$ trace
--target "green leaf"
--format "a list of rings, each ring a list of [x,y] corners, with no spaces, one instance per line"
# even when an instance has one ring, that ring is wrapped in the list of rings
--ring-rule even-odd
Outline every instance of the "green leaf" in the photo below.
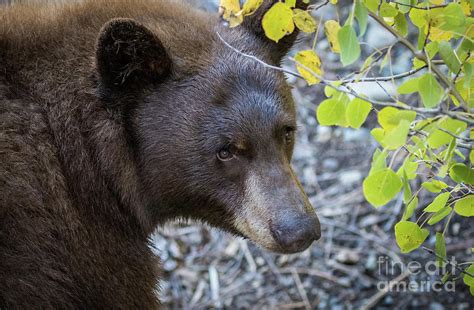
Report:
[[[365,5],[367,8],[369,10],[374,13],[377,13],[379,4],[379,0],[364,0]]]
[[[436,235],[435,252],[437,255],[437,265],[440,267],[444,266],[446,257],[446,246],[444,236],[442,233],[437,232]]]
[[[401,221],[395,225],[395,231],[396,241],[401,250],[402,253],[408,253],[420,247],[421,245],[429,235],[429,231],[426,229],[422,229],[415,223],[407,221]]]
[[[448,187],[449,186],[445,183],[439,180],[433,180],[431,181],[422,183],[422,187],[433,193],[438,193],[442,190]]]
[[[439,211],[445,207],[448,200],[450,196],[450,193],[448,192],[444,192],[446,193],[439,194],[433,201],[433,202],[428,205],[424,210],[424,212],[434,213]]]
[[[470,185],[474,184],[474,168],[469,168],[465,165],[460,163],[453,165],[450,170],[450,176],[455,182],[460,183],[462,182],[466,184],[470,184]]]
[[[277,2],[267,11],[263,17],[262,22],[262,26],[264,30],[266,36],[273,41],[277,42],[287,34],[294,32],[293,13],[290,7],[285,4],[281,2]]]
[[[361,53],[360,47],[355,30],[353,29],[351,25],[345,25],[339,30],[337,35],[339,44],[341,51],[341,61],[344,66],[350,65],[357,60],[360,56],[360,51]]]
[[[366,178],[363,183],[363,189],[364,195],[368,202],[372,204],[375,207],[379,207],[386,204],[395,197],[400,190],[402,186],[402,182],[400,178],[392,169],[386,168],[373,173]]]
[[[355,8],[355,18],[357,19],[359,27],[359,36],[363,36],[364,35],[367,28],[368,11],[367,9],[361,1],[362,0],[358,0],[356,3]]]
[[[409,131],[410,127],[410,122],[406,120],[401,120],[397,127],[386,134],[383,141],[385,145],[385,147],[389,150],[394,150],[404,145],[405,145]]]
[[[405,209],[402,218],[403,221],[408,220],[413,214],[418,205],[418,198],[416,197],[414,197],[408,204]]]
[[[316,22],[312,16],[306,11],[298,9],[294,9],[293,12],[294,12],[293,21],[297,28],[306,33],[312,33],[316,31],[317,26]]]
[[[397,5],[400,12],[404,14],[408,13],[410,10],[410,5],[412,5],[412,1],[410,0],[401,0],[397,1],[402,4],[401,5]],[[403,5],[404,4],[406,5]]]
[[[471,288],[474,287],[474,277],[470,276],[471,275],[464,274],[463,278],[463,282],[467,285],[471,287]],[[474,275],[474,264],[473,264],[469,266],[465,271],[470,274]]]
[[[406,157],[402,165],[397,172],[398,176],[403,176],[405,175],[408,180],[412,180],[416,178],[417,174],[417,170],[419,165],[418,162],[413,162],[411,157]]]
[[[452,212],[452,208],[448,206],[447,206],[435,213],[433,215],[428,221],[429,226],[430,225],[433,225],[441,221],[442,220]]]
[[[402,13],[398,13],[395,17],[394,20],[394,27],[401,35],[405,37],[408,33],[408,24],[406,16]]]
[[[398,88],[398,92],[401,94],[409,94],[415,92],[417,92],[419,88],[419,78],[412,78],[402,83]]]
[[[473,74],[473,67],[474,65],[469,63],[466,63],[463,65],[464,69],[464,88],[470,88],[471,83]]]
[[[422,101],[425,107],[430,108],[436,107],[439,104],[443,94],[443,90],[437,81],[434,75],[430,73],[427,73],[420,77],[419,84],[419,89],[418,89],[422,99]]]
[[[398,14],[398,10],[393,6],[386,2],[382,2],[380,6],[380,16],[385,17],[394,17]]]
[[[454,73],[457,73],[460,69],[461,63],[455,53],[452,47],[449,43],[445,41],[441,41],[440,43],[439,41],[439,52],[441,57],[450,70]]]
[[[457,201],[454,206],[454,209],[456,213],[460,215],[465,217],[469,217],[474,216],[474,195],[470,194]]]
[[[385,146],[383,142],[385,136],[385,132],[384,129],[380,128],[374,128],[370,133],[375,139],[382,147],[386,147]]]
[[[402,180],[403,182],[403,201],[404,203],[408,203],[410,200],[412,196],[412,192],[411,189],[410,184],[407,177],[405,172],[404,171]],[[397,174],[398,176],[398,173]]]
[[[359,98],[354,98],[349,104],[346,111],[346,117],[349,126],[358,129],[365,121],[373,106],[368,102]]]
[[[346,122],[346,107],[349,101],[348,96],[340,92],[339,94],[329,99],[324,100],[317,108],[317,120],[321,126],[329,126],[338,125],[345,126]]]
[[[296,6],[296,0],[285,0],[285,4],[290,7],[293,8]]]
[[[384,128],[386,132],[391,131],[398,127],[398,126],[402,120],[406,120],[410,123],[414,121],[416,117],[416,112],[414,111],[400,110],[394,107],[386,107],[379,111],[378,116],[378,121],[380,125]]]
[[[445,132],[446,131],[451,132],[453,134],[458,135],[467,129],[467,125],[465,122],[449,118],[445,118],[430,126],[425,129],[434,128],[438,127],[445,130],[445,131],[436,129],[431,132],[428,137],[426,141],[431,149],[435,149],[447,144],[451,143],[452,140],[455,139],[453,136]]]
[[[386,150],[381,151],[377,148],[374,153],[371,164],[371,168],[369,172],[369,175],[375,172],[386,168],[387,166],[386,161],[388,154]]]

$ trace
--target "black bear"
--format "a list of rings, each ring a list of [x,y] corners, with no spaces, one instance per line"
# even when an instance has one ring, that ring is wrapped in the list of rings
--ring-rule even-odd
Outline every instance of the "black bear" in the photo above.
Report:
[[[160,306],[156,296],[159,264],[149,247],[149,236],[158,225],[177,218],[195,219],[249,239],[269,250],[291,253],[303,250],[320,236],[319,222],[290,165],[295,135],[295,107],[283,74],[262,65],[230,48],[224,42],[276,66],[294,42],[296,33],[276,44],[266,40],[260,25],[263,13],[275,1],[268,1],[239,27],[229,30],[219,18],[170,1],[76,1],[70,4],[17,4],[0,8],[0,308],[65,308],[78,307],[155,308]]]

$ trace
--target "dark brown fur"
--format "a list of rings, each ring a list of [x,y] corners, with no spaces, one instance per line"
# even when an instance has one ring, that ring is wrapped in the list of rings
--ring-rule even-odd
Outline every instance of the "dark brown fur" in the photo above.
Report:
[[[137,137],[130,136],[128,110],[116,110],[106,104],[99,86],[95,60],[96,41],[102,25],[114,18],[132,18],[153,30],[166,48],[173,62],[173,76],[177,78],[191,76],[203,68],[209,67],[225,54],[230,54],[214,33],[218,28],[233,45],[269,61],[282,58],[267,51],[271,43],[257,41],[256,37],[240,29],[229,35],[230,31],[219,25],[219,18],[171,3],[158,1],[91,2],[65,6],[45,5],[20,5],[0,8],[0,308],[37,306],[51,308],[114,306],[122,308],[153,308],[159,306],[155,294],[159,272],[157,259],[150,250],[148,236],[157,225],[177,215],[150,211],[144,185],[138,176],[134,147]],[[211,223],[222,221],[222,214],[209,212],[204,220]],[[211,51],[213,45],[221,45],[220,55]],[[290,45],[295,37],[290,37],[285,44]],[[271,80],[275,79],[271,73],[264,73]],[[228,61],[239,61],[234,55]],[[194,94],[175,94],[182,97]]]

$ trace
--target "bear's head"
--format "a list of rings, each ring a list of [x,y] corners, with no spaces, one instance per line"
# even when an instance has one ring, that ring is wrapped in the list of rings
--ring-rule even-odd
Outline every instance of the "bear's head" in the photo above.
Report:
[[[118,113],[123,119],[135,157],[140,183],[141,193],[147,202],[147,210],[155,225],[173,219],[195,219],[250,239],[265,248],[278,252],[291,253],[303,250],[320,237],[319,221],[290,164],[294,146],[296,127],[295,106],[283,73],[265,66],[242,53],[249,54],[276,67],[293,43],[296,33],[276,44],[265,39],[260,23],[265,8],[261,8],[254,16],[248,17],[242,26],[231,30],[212,18],[198,32],[183,25],[170,27],[148,21],[143,23],[130,19],[116,19],[109,22],[101,29],[96,48],[96,67],[98,72],[100,93],[107,108]]]

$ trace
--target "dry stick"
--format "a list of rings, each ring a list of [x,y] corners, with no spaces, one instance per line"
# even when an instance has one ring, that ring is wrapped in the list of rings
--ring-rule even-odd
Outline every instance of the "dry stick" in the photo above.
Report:
[[[462,97],[445,75],[441,72],[439,68],[433,65],[430,59],[426,57],[424,53],[418,51],[415,46],[391,27],[381,18],[377,15],[369,11],[369,15],[383,27],[387,30],[393,35],[404,45],[411,51],[416,58],[422,61],[430,66],[431,70],[435,73],[445,86],[449,88],[451,92],[463,108],[464,110],[469,111],[469,109],[466,103]]]
[[[293,277],[299,293],[303,300],[305,307],[306,310],[311,310],[311,305],[307,296],[306,291],[302,283],[298,274],[294,268],[292,268],[292,275]]]
[[[386,294],[392,290],[395,285],[402,281],[410,275],[410,271],[406,270],[405,272],[398,276],[393,280],[389,282],[389,285],[384,288],[385,289],[379,291],[368,300],[361,308],[362,309],[370,309],[377,305],[377,304]]]

